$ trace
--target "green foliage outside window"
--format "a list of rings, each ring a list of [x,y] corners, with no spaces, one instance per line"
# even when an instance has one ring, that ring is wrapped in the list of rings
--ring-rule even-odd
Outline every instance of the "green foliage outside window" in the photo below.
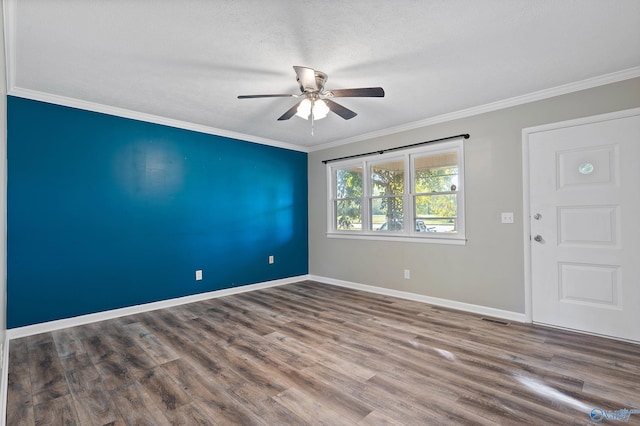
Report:
[[[371,169],[372,195],[380,198],[375,198],[372,203],[373,214],[377,214],[384,215],[387,225],[386,230],[401,230],[403,217],[403,200],[401,196],[404,194],[404,165],[402,161],[393,161],[391,162],[375,165]]]
[[[458,233],[458,202],[463,203],[458,190],[459,178],[460,150],[442,150],[438,152],[421,152],[417,154],[406,154],[376,161],[352,163],[341,168],[332,168],[334,222],[332,229],[344,231],[403,231],[417,232]],[[369,229],[362,229],[365,222]],[[407,172],[411,176],[407,180]]]
[[[416,170],[415,177],[416,194],[430,194],[446,192],[455,192],[457,188],[458,178],[458,171],[457,167]],[[430,217],[453,218],[457,217],[457,195],[455,194],[431,195],[420,195],[416,196],[416,214],[420,217]],[[455,219],[449,219],[452,223]]]
[[[353,169],[340,169],[336,170],[336,197],[338,200],[336,203],[336,209],[337,229],[344,230],[349,230],[354,228],[354,223],[361,223],[361,204],[358,198],[362,196],[363,192],[362,171],[360,167]]]

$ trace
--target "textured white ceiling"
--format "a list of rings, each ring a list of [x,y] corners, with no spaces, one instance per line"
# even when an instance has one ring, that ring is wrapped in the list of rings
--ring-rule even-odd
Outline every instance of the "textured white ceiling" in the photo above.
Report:
[[[640,0],[398,0],[394,1],[186,0],[5,0],[5,23],[7,38],[9,93],[14,95],[101,105],[190,123],[249,140],[272,141],[308,149],[357,139],[360,135],[377,134],[431,118],[579,81],[640,67]],[[238,94],[299,93],[292,65],[309,66],[328,73],[327,89],[380,86],[386,90],[386,98],[342,98],[337,101],[359,114],[348,122],[333,114],[315,124],[315,133],[312,137],[309,122],[296,117],[284,122],[275,120],[297,101],[291,98],[237,100]]]

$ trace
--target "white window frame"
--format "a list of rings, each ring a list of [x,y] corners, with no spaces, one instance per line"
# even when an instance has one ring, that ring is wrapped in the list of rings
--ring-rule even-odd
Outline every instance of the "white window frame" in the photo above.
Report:
[[[389,152],[377,155],[365,156],[327,163],[326,167],[328,195],[327,204],[327,237],[332,238],[359,239],[445,244],[453,244],[462,245],[466,244],[465,229],[464,138],[454,140]],[[403,160],[405,169],[405,193],[397,196],[403,197],[403,221],[407,224],[414,222],[415,213],[414,198],[415,194],[414,163],[413,158],[441,154],[447,152],[456,152],[458,160],[457,213],[457,232],[453,233],[445,232],[417,232],[414,226],[405,226],[403,231],[379,231],[371,229],[371,202],[373,198],[371,188],[371,166],[382,162]],[[334,208],[337,197],[334,176],[334,170],[349,167],[362,167],[363,179],[363,194],[360,198],[362,221],[362,230],[342,230],[336,229],[336,213]]]

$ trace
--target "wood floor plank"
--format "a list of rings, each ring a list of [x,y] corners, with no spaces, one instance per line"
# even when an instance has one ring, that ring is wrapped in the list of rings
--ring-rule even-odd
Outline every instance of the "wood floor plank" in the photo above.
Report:
[[[153,401],[138,382],[132,382],[113,390],[110,393],[121,416],[127,425],[167,426],[171,424],[162,411],[158,410]]]
[[[106,388],[110,390],[124,385],[136,380],[144,375],[148,370],[152,369],[155,365],[152,361],[146,354],[134,352],[119,353],[115,356],[101,361],[94,365],[101,376]]]
[[[231,346],[226,350],[230,368],[243,378],[243,386],[247,383],[251,384],[254,388],[260,389],[263,394],[264,398],[270,397],[284,390],[293,384],[287,374],[294,370],[278,364],[272,359],[269,359],[257,350],[250,350],[246,347]]]
[[[263,386],[247,383],[229,390],[228,394],[235,400],[235,404],[247,408],[259,418],[257,424],[272,425],[288,425],[305,424],[300,417],[286,407],[278,403],[269,392],[265,392]]]
[[[210,376],[203,374],[189,362],[180,359],[164,364],[161,368],[165,369],[193,400],[196,407],[214,414],[213,418],[216,424],[259,424],[260,418],[230,396],[227,390],[240,386],[243,382],[228,381],[224,375]]]
[[[395,380],[381,372],[369,380],[359,393],[360,397],[376,405],[375,411],[400,421],[404,424],[470,424],[485,425],[494,423],[460,405],[459,398],[452,399],[449,391],[442,389],[433,383],[421,383],[417,380],[409,385],[404,381]],[[394,404],[386,404],[382,402],[389,400],[398,401]]]
[[[210,320],[206,317],[198,317],[188,322],[189,326],[206,336],[206,340],[214,341],[219,345],[224,345],[231,344],[238,336],[237,329],[232,328],[228,328],[222,324],[220,324]]]
[[[249,301],[238,297],[232,299],[234,304],[241,308],[244,311],[248,312],[255,317],[255,320],[276,326],[282,324],[292,321],[293,319],[278,313],[270,309],[267,309]]]
[[[30,425],[34,423],[33,400],[33,395],[29,371],[27,344],[25,338],[10,341],[9,362],[11,367],[8,372],[7,397],[7,424],[12,425]]]
[[[170,310],[160,310],[153,313],[153,318],[159,322],[159,327],[164,330],[166,334],[178,335],[183,339],[187,340],[195,345],[208,337],[190,327],[188,322],[183,321]],[[142,316],[147,321],[151,315],[143,314]]]
[[[208,408],[208,406],[197,401],[195,401],[183,406],[177,408],[172,418],[172,425],[174,426],[178,425],[191,426],[195,425],[202,426],[207,426],[220,425],[224,424],[219,421],[219,417],[215,411]]]
[[[227,298],[220,298],[218,307],[209,309],[208,311],[210,318],[221,319],[221,322],[228,326],[232,323],[237,326],[246,330],[249,330],[259,335],[265,335],[275,331],[272,327],[261,320],[259,316],[254,315],[249,311],[244,309],[233,303],[228,301]]]
[[[300,419],[303,424],[314,424],[331,426],[341,424],[356,424],[355,422],[351,422],[340,414],[333,411],[324,406],[314,398],[295,387],[291,387],[285,391],[273,397],[276,402],[290,410]]]
[[[185,405],[189,404],[192,400],[170,375],[160,368],[156,368],[146,372],[138,381],[158,407],[172,420],[175,410]]]
[[[313,317],[319,316],[324,310],[322,307],[314,306],[309,303],[305,303],[299,300],[294,300],[288,299],[284,296],[273,294],[269,292],[259,292],[259,294],[251,294],[249,293],[240,295],[245,299],[265,308],[271,309],[286,316],[287,314],[296,313],[296,319],[300,315],[307,315]]]
[[[605,410],[640,409],[640,345],[515,322],[505,326],[482,320],[478,315],[387,296],[307,281],[296,283],[192,303],[12,340],[9,347],[7,424],[32,426],[37,424],[126,425],[220,425],[327,424],[335,425],[404,424],[592,424],[589,414],[594,408]],[[633,413],[626,424],[640,424],[640,414]]]
[[[66,372],[67,381],[72,396],[77,415],[82,425],[103,425],[117,422],[121,419],[118,414],[114,403],[110,395],[102,382],[100,374],[93,365],[87,367]]]
[[[86,353],[80,339],[76,334],[73,329],[69,330],[57,330],[51,333],[60,359],[66,359],[72,357],[77,357]]]
[[[160,365],[170,361],[178,359],[179,355],[170,347],[164,344],[158,339],[156,335],[149,330],[143,325],[138,322],[131,322],[124,326],[124,328],[133,335],[137,343],[148,356],[153,360],[156,365]]]
[[[70,426],[77,425],[81,425],[80,421],[76,413],[75,407],[71,396],[67,394],[54,399],[49,399],[42,403],[38,404],[34,407],[34,421],[36,425],[66,425]]]
[[[34,409],[32,405],[8,405],[6,423],[7,425],[18,426],[31,426],[35,424]]]
[[[387,415],[378,410],[374,410],[362,420],[357,424],[364,426],[369,425],[374,426],[403,426],[406,424],[395,419],[393,414]]]
[[[314,367],[309,367],[299,372],[293,371],[290,378],[296,386],[302,389],[313,399],[328,409],[349,420],[357,423],[369,414],[373,409],[365,403],[351,395],[350,393],[341,391],[332,383],[322,380],[315,374]]]
[[[110,359],[111,358],[117,356],[116,350],[110,344],[106,336],[100,335],[93,335],[82,339],[81,341],[91,362],[95,363]]]
[[[329,342],[315,346],[311,346],[278,332],[266,336],[270,341],[273,340],[273,344],[278,346],[280,350],[285,349],[287,354],[293,354],[298,353],[296,360],[300,360],[300,356],[304,357],[299,364],[294,365],[288,358],[283,361],[297,368],[303,368],[311,366],[315,364],[321,364],[334,369],[339,372],[345,372],[361,380],[365,381],[375,375],[376,371],[365,367],[359,362],[348,357],[342,356],[336,351],[336,347]]]
[[[288,338],[279,332],[275,332],[263,337],[263,350],[272,358],[276,360],[280,363],[296,369],[305,368],[318,362],[318,355],[314,350],[307,346],[306,348],[300,345],[294,348],[284,342]]]
[[[34,404],[39,404],[67,395],[69,391],[64,374],[64,370],[59,359],[52,336],[50,334],[47,336],[37,336],[33,341],[27,340],[28,345],[29,372]]]

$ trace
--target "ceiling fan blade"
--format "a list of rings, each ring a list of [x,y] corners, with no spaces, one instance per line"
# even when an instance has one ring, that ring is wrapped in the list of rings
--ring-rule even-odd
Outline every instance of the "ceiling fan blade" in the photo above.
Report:
[[[281,116],[278,119],[278,121],[287,120],[294,116],[296,114],[298,106],[299,106],[302,101],[300,101],[294,105]]]
[[[344,119],[348,120],[356,116],[358,114],[353,111],[329,99],[322,100],[326,103],[329,109]]]
[[[329,91],[324,95],[332,97],[384,97],[385,93],[382,87],[371,87],[369,88],[340,89],[332,90]]]
[[[307,67],[297,66],[293,66],[297,76],[297,80],[299,83],[302,91],[318,91],[318,89],[315,74],[315,70]]]
[[[238,99],[244,99],[261,98],[282,97],[295,97],[299,95],[287,94],[266,94],[264,95],[240,95],[239,94]]]

